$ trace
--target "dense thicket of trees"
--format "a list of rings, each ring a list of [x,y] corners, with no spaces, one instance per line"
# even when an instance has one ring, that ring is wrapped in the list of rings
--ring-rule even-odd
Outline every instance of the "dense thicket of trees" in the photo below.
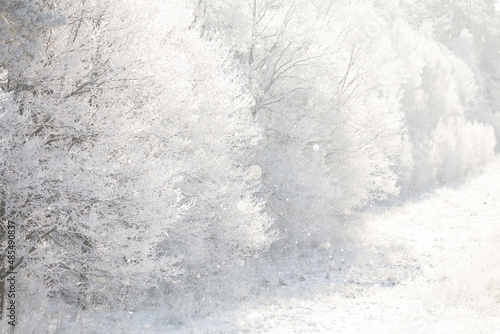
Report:
[[[56,8],[68,14],[66,24],[46,32],[46,41],[31,63],[17,73],[8,70],[8,87],[3,104],[2,131],[2,172],[4,216],[17,223],[17,255],[25,257],[21,266],[29,277],[43,282],[46,288],[42,293],[82,307],[94,304],[129,305],[143,301],[140,296],[153,289],[167,290],[183,277],[177,293],[194,285],[203,292],[206,282],[216,276],[220,279],[241,261],[265,250],[274,239],[270,219],[261,209],[263,200],[256,195],[256,182],[246,174],[250,166],[251,147],[256,145],[261,132],[251,120],[249,99],[240,89],[241,78],[232,70],[230,54],[215,35],[209,41],[190,28],[190,15],[180,6],[160,2],[123,6],[118,2],[85,2],[77,3],[61,1]]]
[[[473,39],[495,39],[493,0],[484,5],[457,3],[455,11],[468,19],[444,18],[451,13],[446,4],[417,2],[404,5],[395,2],[339,1],[334,3],[319,1],[288,1],[254,0],[243,6],[232,3],[202,0],[196,2],[196,22],[202,22],[204,31],[222,31],[228,44],[233,46],[235,58],[247,76],[246,88],[254,98],[253,115],[266,133],[257,156],[266,171],[263,186],[268,209],[282,232],[289,235],[285,240],[318,242],[335,234],[335,224],[343,215],[370,202],[440,184],[464,175],[470,170],[491,158],[496,141],[492,130],[497,124],[493,97],[498,78],[493,75],[498,68],[491,59],[498,59],[498,45],[481,42],[475,46]],[[466,7],[470,5],[475,8],[469,16]],[[489,27],[482,23],[487,16]]]
[[[18,267],[31,300],[58,300],[84,308],[100,305],[124,307],[151,301],[182,309],[188,301],[234,295],[234,273],[249,259],[258,258],[270,249],[279,251],[334,242],[339,233],[338,224],[367,204],[448,182],[487,162],[493,156],[500,127],[500,29],[493,1],[415,2],[294,0],[210,1],[167,1],[17,0],[0,2],[0,136],[0,211],[4,240],[6,219],[16,222]]]

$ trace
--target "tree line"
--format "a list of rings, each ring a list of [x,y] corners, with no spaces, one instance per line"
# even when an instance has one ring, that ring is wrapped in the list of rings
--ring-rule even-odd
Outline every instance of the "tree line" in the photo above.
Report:
[[[374,203],[401,197],[460,178],[493,158],[500,127],[500,56],[500,33],[495,1],[380,1],[262,0],[242,1],[196,0],[184,1],[0,0],[0,137],[0,207],[2,248],[7,240],[7,219],[17,224],[17,247],[26,295],[34,298],[31,306],[55,300],[85,309],[100,306],[119,308],[156,303],[181,310],[191,300],[225,298],[241,292],[235,275],[247,261],[275,252],[317,247],[334,241],[352,214]],[[8,271],[5,266],[0,269],[0,278]]]

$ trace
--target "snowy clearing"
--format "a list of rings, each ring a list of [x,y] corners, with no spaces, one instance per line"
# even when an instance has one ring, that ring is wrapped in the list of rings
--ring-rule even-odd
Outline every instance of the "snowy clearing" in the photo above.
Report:
[[[96,318],[79,315],[75,323],[63,327],[87,333],[104,331],[111,333],[500,333],[500,228],[498,222],[500,215],[500,160],[498,159],[462,185],[442,188],[399,206],[377,210],[382,212],[365,214],[364,222],[355,233],[360,243],[329,252],[321,250],[283,264],[279,272],[284,278],[276,287],[270,287],[242,302],[222,305],[205,318],[193,319],[184,325],[171,325],[167,313],[161,311],[132,313],[122,316]]]

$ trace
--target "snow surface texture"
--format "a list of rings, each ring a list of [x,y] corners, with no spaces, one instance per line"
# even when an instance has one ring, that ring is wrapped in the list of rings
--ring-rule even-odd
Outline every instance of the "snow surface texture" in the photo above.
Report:
[[[192,320],[182,325],[173,325],[167,311],[157,310],[98,316],[85,313],[74,313],[65,325],[58,327],[59,332],[105,333],[500,333],[500,205],[500,159],[498,158],[480,173],[472,176],[465,183],[423,194],[398,206],[376,208],[360,217],[363,222],[353,234],[351,242],[346,241],[343,248],[328,248],[323,245],[315,251],[298,258],[284,259],[279,268],[270,268],[270,275],[276,275],[277,285],[272,284],[242,302],[217,305],[209,316]]]

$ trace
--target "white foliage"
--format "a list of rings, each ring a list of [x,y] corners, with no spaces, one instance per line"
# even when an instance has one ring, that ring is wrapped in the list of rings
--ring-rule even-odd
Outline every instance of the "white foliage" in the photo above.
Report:
[[[216,303],[209,298],[242,298],[252,289],[242,283],[241,275],[257,270],[258,259],[271,247],[277,253],[305,246],[324,251],[342,237],[340,225],[353,220],[357,212],[370,203],[455,180],[492,159],[500,126],[498,95],[500,28],[491,11],[493,0],[473,2],[417,1],[406,3],[375,1],[258,0],[242,3],[235,1],[140,1],[0,0],[0,213],[19,224],[19,254],[24,256],[22,270],[33,282],[30,294],[39,298],[33,305],[56,299],[83,307],[103,304],[120,307],[138,303],[160,303],[181,312],[203,314],[203,304]]]
[[[403,105],[406,110],[406,121],[413,148],[413,169],[403,182],[407,190],[420,189],[427,186],[445,182],[464,176],[468,171],[483,164],[493,157],[496,140],[491,125],[486,123],[478,124],[476,120],[485,118],[478,114],[477,104],[483,108],[480,112],[487,113],[487,104],[481,104],[483,97],[473,73],[463,61],[455,56],[442,45],[434,41],[426,34],[412,31],[405,23],[399,22],[395,27],[400,55],[407,69],[403,84],[405,90]]]
[[[210,41],[200,37],[198,31],[189,29],[190,13],[180,5],[159,2],[138,3],[96,2],[75,3],[60,1],[59,8],[67,13],[75,13],[77,19],[54,31],[55,38],[46,52],[37,54],[38,60],[26,68],[24,80],[34,82],[37,94],[23,90],[14,92],[17,103],[3,102],[9,116],[4,118],[6,131],[11,137],[4,140],[4,154],[9,157],[3,170],[13,170],[12,174],[2,178],[8,183],[10,216],[26,228],[22,233],[41,233],[54,229],[40,246],[35,240],[19,245],[26,250],[33,244],[37,251],[26,259],[26,270],[47,283],[49,294],[83,306],[102,303],[121,306],[142,301],[137,296],[162,286],[179,291],[192,286],[190,276],[204,269],[214,275],[228,269],[215,269],[218,263],[237,264],[237,259],[253,256],[266,249],[274,238],[269,231],[271,223],[245,174],[252,148],[258,141],[260,130],[252,123],[248,97],[241,93],[241,82],[230,63],[230,56],[215,35]],[[236,203],[242,199],[248,204],[244,212],[237,209]]]

